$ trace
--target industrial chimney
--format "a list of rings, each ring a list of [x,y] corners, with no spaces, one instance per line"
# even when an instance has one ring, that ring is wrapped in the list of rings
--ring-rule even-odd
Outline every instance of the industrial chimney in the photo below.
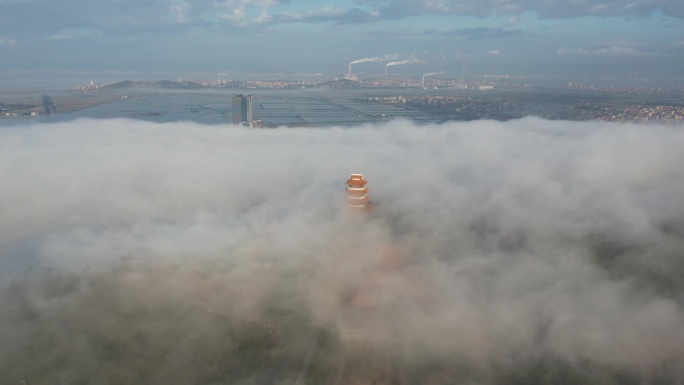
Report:
[[[371,207],[372,203],[368,194],[368,189],[365,185],[369,182],[363,178],[363,174],[351,174],[350,179],[346,183],[346,190],[347,206],[354,209],[366,209]]]

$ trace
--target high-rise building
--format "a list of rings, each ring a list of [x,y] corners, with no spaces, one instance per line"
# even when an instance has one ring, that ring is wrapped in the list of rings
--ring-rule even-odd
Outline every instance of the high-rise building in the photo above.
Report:
[[[362,209],[366,209],[371,208],[372,204],[366,185],[368,181],[364,179],[362,174],[351,174],[350,179],[346,183],[346,188],[347,206],[351,208]]]
[[[245,123],[250,126],[252,122],[252,95],[247,94],[247,95],[240,94],[233,97],[232,100],[232,120],[233,124],[240,124]]]

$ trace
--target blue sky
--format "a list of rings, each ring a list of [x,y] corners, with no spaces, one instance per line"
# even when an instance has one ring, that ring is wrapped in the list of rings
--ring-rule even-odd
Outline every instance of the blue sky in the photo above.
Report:
[[[333,0],[121,0],[99,1],[69,0],[0,0],[0,71],[106,71],[112,73],[188,71],[237,74],[259,73],[320,73],[327,77],[344,74],[350,61],[378,58],[354,65],[354,72],[367,76],[383,73],[385,65],[391,61],[405,63],[391,67],[391,73],[410,75],[441,70],[456,77],[465,65],[469,74],[484,74],[597,76],[638,74],[642,76],[682,76],[684,59],[684,2],[677,0]]]

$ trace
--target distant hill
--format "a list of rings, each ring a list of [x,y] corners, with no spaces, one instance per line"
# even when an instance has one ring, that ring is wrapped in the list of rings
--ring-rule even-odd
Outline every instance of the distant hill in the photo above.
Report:
[[[118,82],[103,86],[102,88],[117,89],[123,89],[136,87],[137,88],[151,88],[174,89],[200,89],[205,87],[195,82],[178,82],[167,80],[158,81],[154,82],[146,81],[129,81],[124,81]]]
[[[153,87],[169,89],[200,89],[205,87],[197,83],[193,82],[178,82],[166,80],[163,80],[152,83]]]
[[[101,88],[103,88],[120,89],[133,87],[140,83],[144,83],[143,82],[123,81],[119,82],[118,82],[106,85]]]

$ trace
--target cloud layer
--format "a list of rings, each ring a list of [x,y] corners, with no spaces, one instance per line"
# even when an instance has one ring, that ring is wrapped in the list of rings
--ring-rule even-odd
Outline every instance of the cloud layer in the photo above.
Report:
[[[292,378],[289,363],[300,362],[316,329],[332,319],[342,327],[365,327],[394,333],[412,350],[402,359],[408,367],[414,354],[452,368],[454,360],[464,360],[477,368],[515,368],[540,359],[558,359],[586,376],[588,361],[606,373],[625,371],[645,380],[657,376],[681,381],[684,355],[684,207],[683,134],[681,127],[558,122],[530,118],[503,123],[486,121],[417,127],[406,121],[346,129],[306,129],[254,130],[187,123],[157,124],[124,120],[92,120],[2,128],[0,132],[0,172],[5,186],[0,204],[0,331],[0,383],[64,381],[124,380],[178,383],[236,380],[255,373],[273,379]],[[377,208],[368,215],[355,215],[343,207],[343,182],[351,172],[364,172]],[[274,348],[267,358],[249,347],[256,340]],[[260,362],[246,373],[236,369],[245,362]],[[485,375],[479,382],[497,383]]]
[[[624,80],[632,72],[645,72],[654,85],[677,86],[681,80],[680,62],[683,54],[679,45],[684,14],[678,0],[597,1],[593,0],[568,1],[376,0],[326,2],[321,1],[241,0],[163,0],[155,2],[120,1],[87,3],[71,0],[52,2],[44,0],[0,1],[0,47],[10,53],[0,63],[0,71],[82,71],[83,79],[66,87],[93,80],[100,82],[136,80],[151,72],[175,73],[172,78],[200,80],[215,78],[217,73],[230,73],[234,80],[242,80],[249,74],[291,74],[320,71],[328,78],[339,77],[346,72],[345,65],[355,58],[373,58],[389,52],[399,53],[398,59],[407,59],[413,54],[427,62],[404,68],[413,75],[436,70],[448,71],[461,64],[454,56],[458,53],[468,55],[472,76],[495,74],[562,77],[562,83],[583,78],[613,77]],[[132,79],[111,74],[121,71],[140,74]],[[487,52],[507,47],[496,59]],[[89,71],[102,74],[96,78],[86,75]],[[4,83],[19,83],[19,79],[11,78]],[[26,84],[35,84],[35,79],[21,80]],[[264,55],[278,60],[260,60]],[[624,56],[632,56],[630,61],[619,60]],[[568,54],[560,60],[556,53]],[[594,60],[586,60],[590,53]]]
[[[125,0],[110,4],[105,8],[97,4],[84,5],[71,1],[63,2],[58,5],[44,0],[0,2],[13,17],[6,20],[19,27],[21,23],[31,21],[17,12],[31,10],[40,17],[44,13],[48,15],[60,15],[37,28],[79,28],[134,29],[143,27],[162,28],[166,25],[206,26],[210,24],[240,27],[296,23],[321,23],[354,24],[432,15],[452,15],[486,17],[494,15],[518,15],[528,12],[535,13],[544,18],[572,18],[588,16],[610,17],[629,16],[649,16],[656,11],[677,18],[684,17],[684,11],[677,0],[638,0],[627,3],[619,0],[598,2],[594,0],[585,0],[570,2],[554,2],[533,0],[497,1],[447,0],[438,1],[430,0],[402,0],[343,2],[334,6],[325,3],[313,2],[266,0],[183,1],[169,0],[148,4]]]

